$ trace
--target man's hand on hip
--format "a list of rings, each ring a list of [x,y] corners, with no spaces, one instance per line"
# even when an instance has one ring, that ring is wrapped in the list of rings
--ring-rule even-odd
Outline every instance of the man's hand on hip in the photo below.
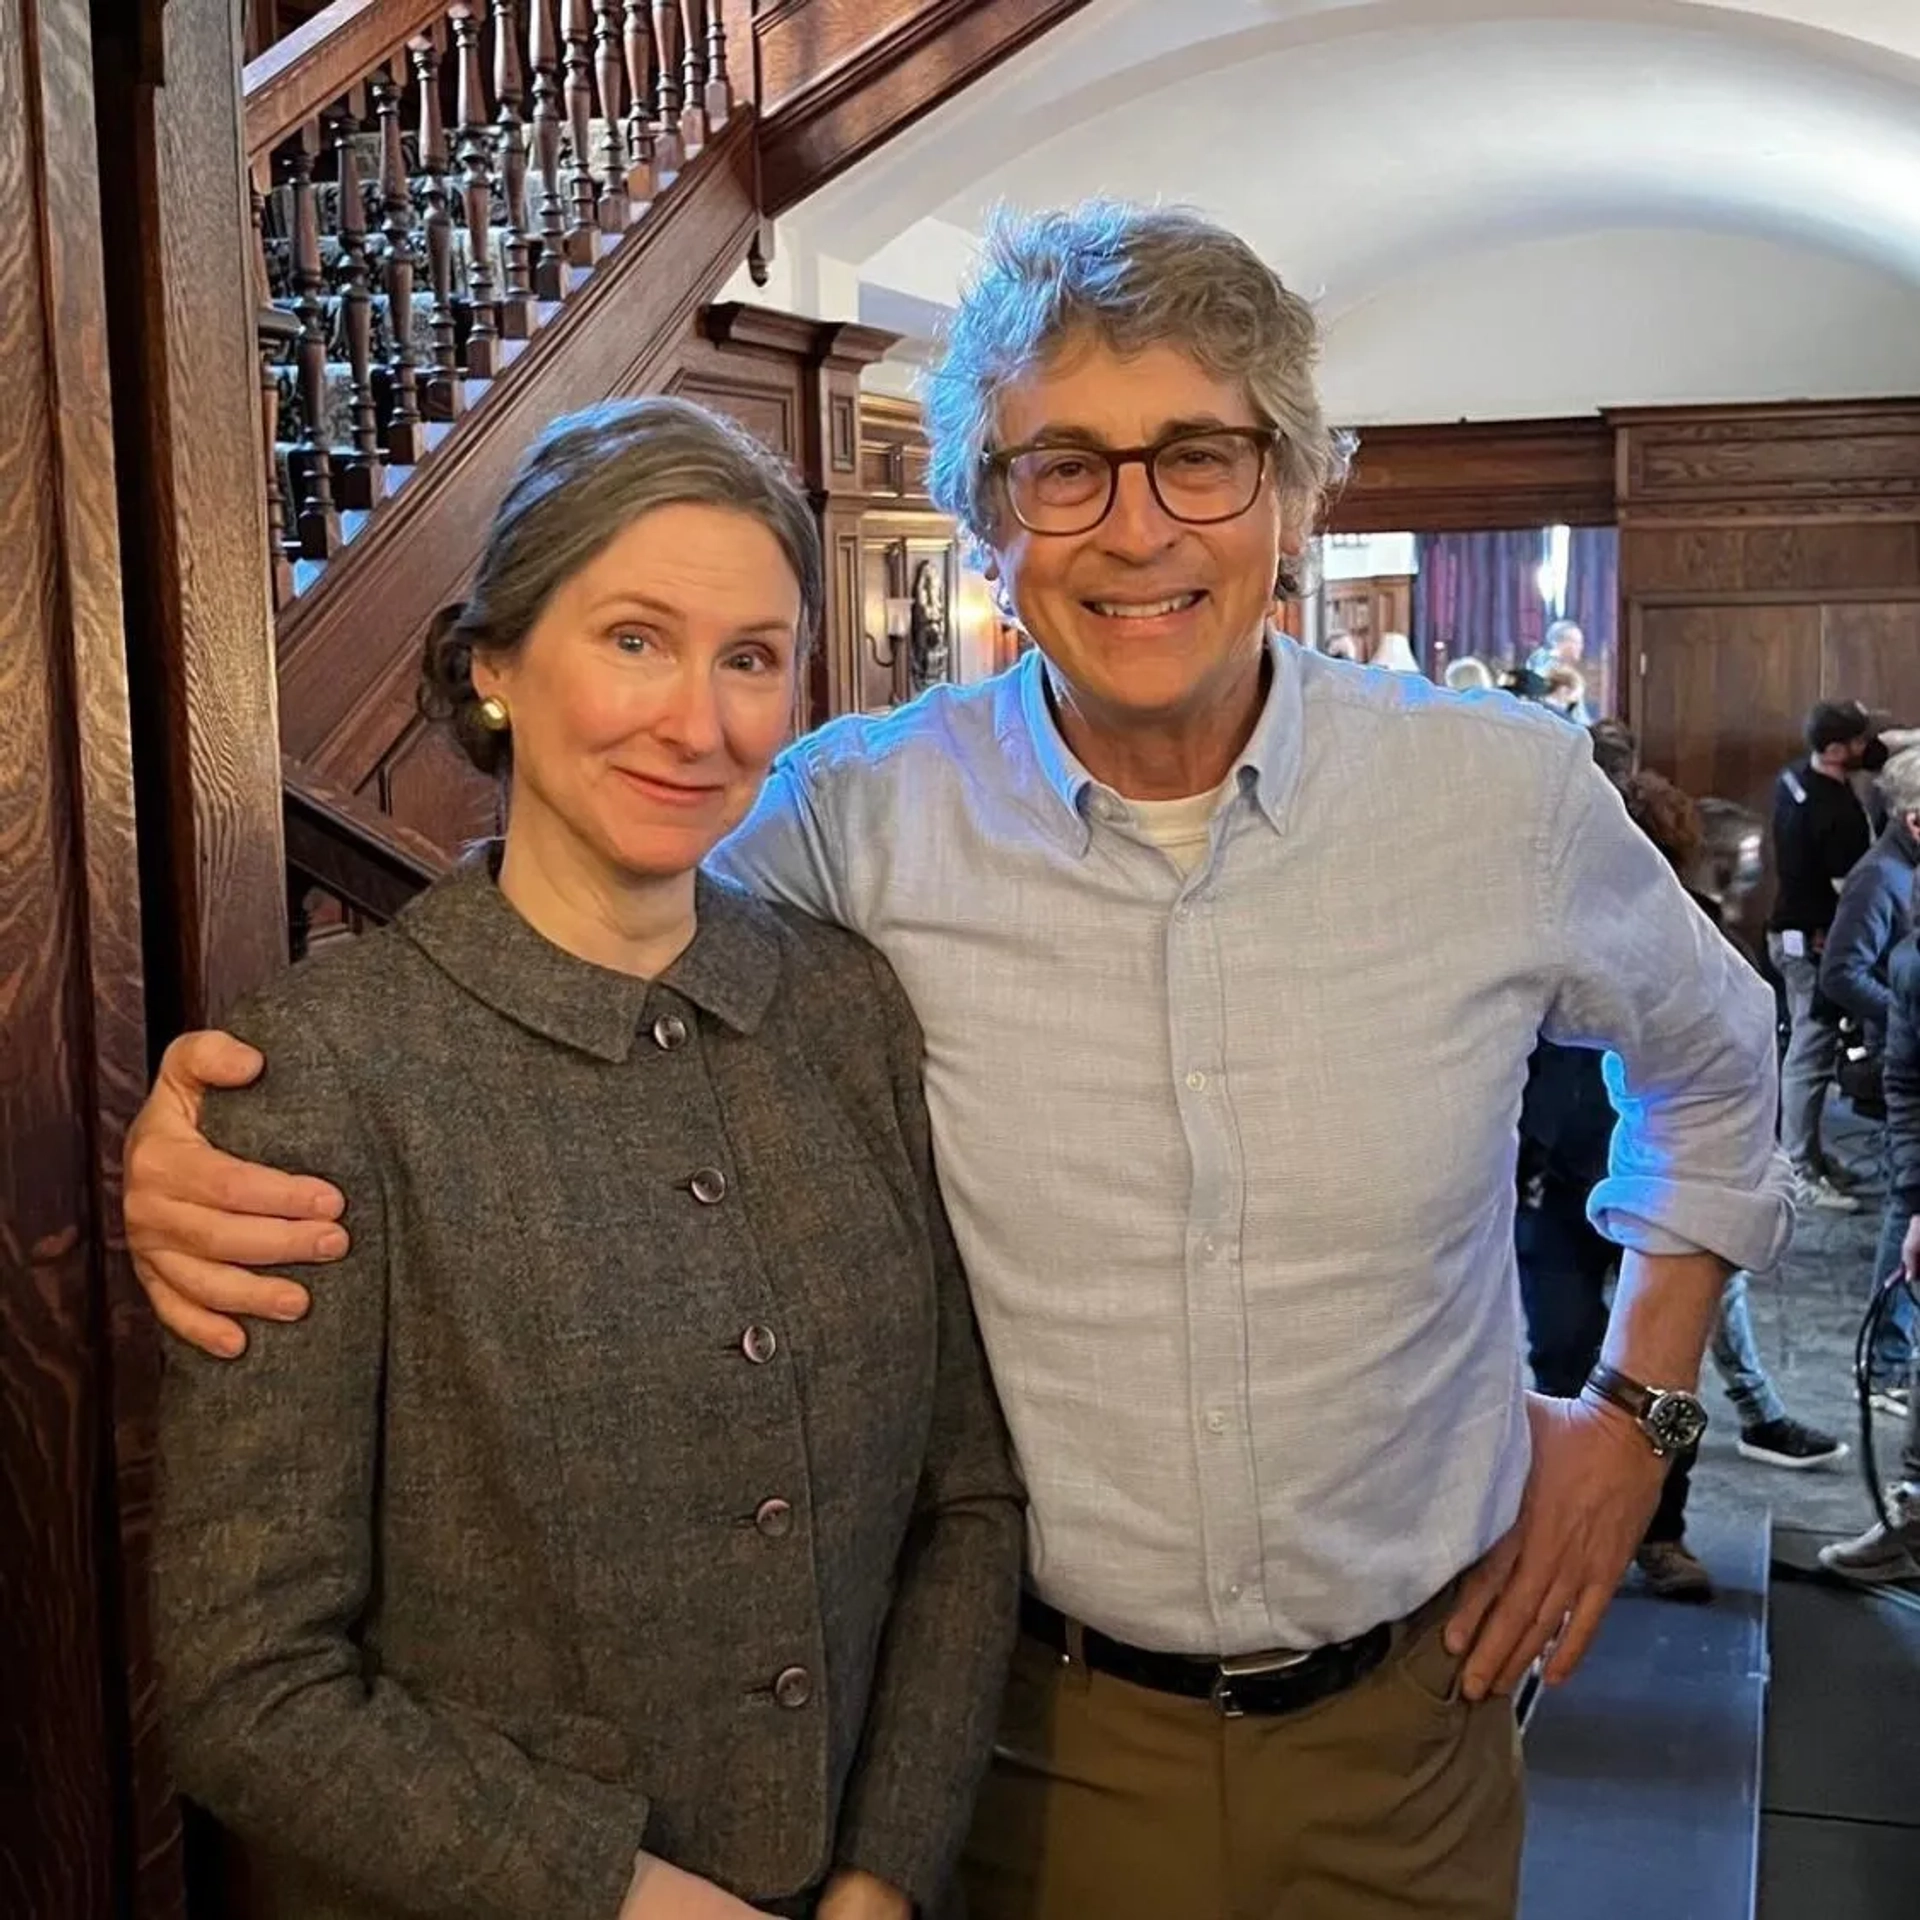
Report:
[[[1532,1435],[1532,1466],[1516,1525],[1468,1575],[1445,1637],[1452,1653],[1466,1655],[1461,1691],[1471,1700],[1513,1691],[1535,1658],[1552,1647],[1544,1678],[1550,1686],[1566,1680],[1581,1660],[1655,1509],[1668,1468],[1628,1416],[1611,1407],[1528,1394],[1527,1403]]]
[[[235,1316],[292,1321],[307,1310],[306,1290],[276,1276],[248,1271],[252,1267],[326,1262],[341,1257],[349,1244],[339,1221],[345,1199],[325,1181],[283,1173],[236,1159],[212,1146],[200,1131],[203,1094],[210,1088],[245,1087],[263,1070],[260,1053],[222,1032],[183,1035],[168,1047],[153,1089],[129,1132],[126,1144],[124,1218],[135,1270],[160,1321],[178,1337],[213,1354],[233,1358],[245,1348],[245,1333]]]

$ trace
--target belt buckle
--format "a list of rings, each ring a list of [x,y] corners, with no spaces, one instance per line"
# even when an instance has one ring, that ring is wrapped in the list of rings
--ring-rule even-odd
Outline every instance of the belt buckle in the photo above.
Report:
[[[1210,1698],[1212,1703],[1224,1718],[1244,1717],[1246,1710],[1237,1699],[1233,1690],[1236,1682],[1258,1679],[1299,1668],[1312,1659],[1317,1649],[1277,1656],[1264,1654],[1219,1659]]]

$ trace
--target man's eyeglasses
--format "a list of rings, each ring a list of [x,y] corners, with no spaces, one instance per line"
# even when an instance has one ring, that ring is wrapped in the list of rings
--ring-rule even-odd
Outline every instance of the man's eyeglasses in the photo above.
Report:
[[[1198,526],[1230,520],[1244,514],[1258,497],[1277,435],[1271,428],[1235,427],[1176,433],[1146,446],[1113,448],[1038,442],[986,454],[983,465],[1001,479],[1014,517],[1027,530],[1046,535],[1078,535],[1096,528],[1112,509],[1121,467],[1137,463],[1144,467],[1154,497],[1171,519]]]

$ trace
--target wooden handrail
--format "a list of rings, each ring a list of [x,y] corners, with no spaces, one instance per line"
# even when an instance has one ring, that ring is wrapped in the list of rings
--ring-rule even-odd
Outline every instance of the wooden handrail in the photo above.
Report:
[[[351,794],[332,785],[293,757],[282,754],[283,810],[287,864],[372,920],[389,921],[410,898],[449,870],[453,863],[440,847]]]
[[[244,67],[245,133],[249,162],[260,159],[431,25],[446,10],[447,0],[331,0],[319,13]]]

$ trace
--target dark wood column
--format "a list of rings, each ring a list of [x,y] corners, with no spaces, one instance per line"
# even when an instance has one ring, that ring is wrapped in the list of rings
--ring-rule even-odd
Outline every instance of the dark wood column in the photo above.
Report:
[[[0,325],[0,506],[9,581],[0,674],[0,959],[8,1060],[0,1100],[0,1574],[0,1909],[38,1920],[159,1920],[182,1911],[173,1810],[159,1765],[144,1660],[144,1545],[152,1343],[123,1257],[117,1208],[121,1132],[145,1085],[145,1037],[133,774],[109,389],[93,53],[86,0],[0,0],[0,92],[13,108],[0,122]]]
[[[716,345],[733,350],[759,349],[796,359],[802,368],[798,436],[788,451],[813,497],[819,516],[827,570],[827,603],[824,630],[814,656],[803,724],[812,726],[836,714],[892,704],[892,670],[864,644],[859,382],[861,369],[881,359],[897,341],[898,335],[850,322],[820,321],[739,303],[724,303],[706,309],[702,330]]]
[[[250,185],[244,172],[239,13],[229,0],[143,0],[144,33],[120,27],[121,11],[100,4],[99,84],[102,164],[113,190],[103,197],[116,440],[140,788],[149,995],[157,1043],[184,1026],[206,1023],[285,962],[286,926],[273,625],[267,571],[255,292],[242,265],[252,257]]]

